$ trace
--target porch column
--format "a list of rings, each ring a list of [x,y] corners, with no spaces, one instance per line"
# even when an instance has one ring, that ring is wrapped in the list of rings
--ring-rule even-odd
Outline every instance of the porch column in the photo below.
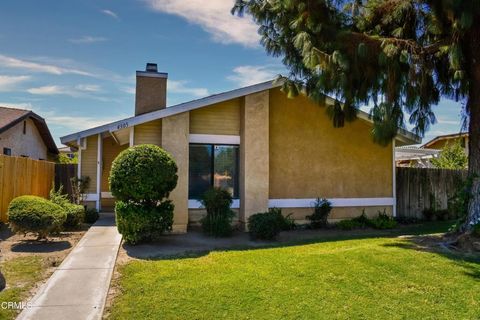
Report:
[[[188,183],[189,161],[189,113],[185,112],[180,114],[168,117],[162,119],[162,148],[171,154],[174,158],[178,168],[178,180],[176,188],[170,194],[170,199],[175,204],[174,214],[173,233],[184,233],[187,231],[188,217]]]
[[[102,134],[100,133],[97,138],[97,160],[96,177],[97,175],[96,182],[96,192],[98,197],[96,201],[96,207],[97,211],[101,211],[101,196],[102,174],[102,167],[103,149],[103,145]]]
[[[269,90],[245,96],[244,104],[241,111],[241,134],[240,157],[240,209],[239,220],[246,224],[250,215],[268,210],[269,190]]]

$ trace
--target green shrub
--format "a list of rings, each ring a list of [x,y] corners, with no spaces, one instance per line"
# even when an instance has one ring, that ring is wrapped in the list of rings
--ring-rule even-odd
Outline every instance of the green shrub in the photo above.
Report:
[[[361,227],[366,227],[370,225],[370,220],[367,216],[364,208],[361,215],[356,217],[351,220],[355,222]]]
[[[170,192],[176,187],[178,177],[177,174],[177,167],[171,155],[158,146],[145,144],[132,147],[121,152],[113,162],[109,178],[110,187],[112,194],[117,200],[126,201],[132,201],[138,203],[155,203],[163,199],[168,197]]]
[[[254,239],[273,240],[277,237],[281,230],[281,221],[278,217],[278,213],[274,211],[270,211],[262,213],[257,213],[253,215],[248,218],[248,228],[251,238]]]
[[[356,221],[352,219],[346,219],[338,222],[336,224],[337,227],[343,230],[350,230],[360,228],[365,226]]]
[[[98,211],[94,208],[87,208],[85,211],[85,213],[84,222],[88,224],[92,224],[96,222],[98,220],[99,216],[99,215]]]
[[[441,209],[443,210],[439,210],[435,211],[435,220],[440,221],[446,221],[450,219],[451,217],[450,212],[446,209]]]
[[[372,219],[369,219],[369,221],[368,225],[376,229],[391,229],[396,228],[397,224],[396,220],[392,217],[386,214],[385,209],[383,212],[379,212],[378,216]]]
[[[473,177],[469,177],[463,182],[459,183],[459,186],[451,198],[448,199],[448,210],[450,213],[450,218],[455,219],[463,219],[467,217],[468,211],[468,207],[471,196],[471,190],[473,181]]]
[[[210,236],[222,237],[231,235],[232,231],[231,223],[235,214],[230,208],[233,201],[231,194],[226,190],[219,188],[211,188],[202,195],[201,201],[207,212],[206,216],[201,221],[203,231]]]
[[[60,231],[66,219],[66,214],[64,209],[58,205],[41,197],[33,196],[21,196],[11,200],[8,210],[8,216],[10,227],[14,232],[25,233],[33,233],[37,235],[39,239],[43,239],[53,233]]]
[[[74,204],[69,203],[69,204],[63,206],[64,211],[65,209],[66,215],[66,219],[63,225],[65,228],[72,229],[78,228],[84,220],[85,218],[85,210],[84,206],[80,205]]]
[[[297,226],[294,219],[292,217],[292,213],[289,214],[285,216],[282,213],[282,209],[273,207],[268,210],[271,214],[276,215],[280,226],[281,231],[285,231],[294,230]]]
[[[433,221],[435,218],[435,210],[431,208],[427,208],[423,210],[422,213],[424,220],[429,221]]]
[[[326,227],[328,224],[328,217],[332,209],[331,203],[326,199],[324,197],[323,199],[317,198],[314,204],[314,211],[312,215],[309,215],[305,217],[309,220],[310,220],[310,227],[314,229],[319,228]]]
[[[158,237],[166,231],[171,231],[173,220],[173,211],[174,207],[171,201],[163,201],[158,206],[154,206],[121,201],[117,201],[115,205],[116,221],[117,227],[126,243],[131,244],[136,244],[140,242],[151,241],[158,239]]]
[[[70,229],[78,228],[83,221],[85,214],[85,210],[83,206],[71,203],[68,199],[68,195],[62,194],[63,187],[62,184],[56,192],[53,186],[49,193],[49,197],[50,201],[62,207],[65,211],[66,215],[66,219],[63,226]]]

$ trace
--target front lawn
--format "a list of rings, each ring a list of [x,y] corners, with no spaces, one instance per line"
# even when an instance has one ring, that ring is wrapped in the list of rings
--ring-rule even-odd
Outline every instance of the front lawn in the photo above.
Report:
[[[478,258],[465,260],[460,257],[421,250],[408,239],[384,237],[348,240],[330,240],[324,242],[260,249],[213,252],[198,257],[157,260],[135,260],[120,267],[119,293],[110,309],[110,319],[117,319],[322,319],[476,319],[480,317],[480,266]]]

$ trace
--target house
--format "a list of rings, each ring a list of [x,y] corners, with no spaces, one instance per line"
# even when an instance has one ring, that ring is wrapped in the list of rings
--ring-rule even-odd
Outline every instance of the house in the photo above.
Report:
[[[75,156],[75,152],[70,149],[72,148],[68,147],[62,147],[58,148],[60,154],[66,155],[64,156],[68,158],[70,159],[73,159]]]
[[[78,176],[90,176],[87,198],[87,205],[111,209],[114,201],[109,191],[108,178],[112,162],[119,153],[130,146],[148,143],[161,146],[175,158],[178,168],[178,185],[169,197],[175,204],[173,232],[186,232],[188,223],[195,223],[204,213],[197,198],[210,186],[219,186],[230,190],[235,199],[233,206],[240,222],[245,223],[250,215],[265,211],[270,207],[282,208],[284,213],[292,213],[294,218],[302,221],[309,213],[316,197],[326,197],[333,203],[332,221],[359,215],[364,208],[370,216],[384,209],[391,215],[395,215],[395,146],[420,143],[418,136],[403,130],[386,148],[374,143],[371,136],[372,125],[367,114],[359,111],[359,119],[339,128],[334,128],[324,108],[303,96],[290,100],[280,89],[281,85],[270,81],[214,95],[166,108],[167,74],[158,72],[155,64],[147,64],[147,70],[136,72],[135,116],[61,137],[61,142],[78,150],[79,165]],[[325,104],[333,104],[335,100],[327,98]]]
[[[425,148],[420,147],[407,145],[408,146],[395,147],[395,159],[397,167],[408,167],[425,168],[429,168],[433,167],[430,160],[439,156],[442,150]]]
[[[24,110],[4,107],[0,107],[0,151],[4,155],[26,157],[38,160],[49,160],[54,159],[59,152],[46,123],[44,119],[35,113],[29,110]]]
[[[446,145],[450,145],[458,143],[463,147],[467,156],[469,151],[468,148],[468,132],[459,132],[461,133],[450,134],[438,136],[422,145],[422,148],[427,149],[435,149],[442,150]]]

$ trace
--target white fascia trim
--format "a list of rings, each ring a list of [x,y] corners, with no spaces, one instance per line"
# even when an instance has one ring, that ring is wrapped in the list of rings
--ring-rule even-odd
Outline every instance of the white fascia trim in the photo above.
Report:
[[[332,198],[328,199],[331,203],[332,207],[342,207],[383,206],[394,206],[394,198]],[[314,206],[316,199],[313,198],[309,199],[269,199],[269,207],[288,208],[310,208]]]
[[[95,194],[97,193],[93,194],[85,194],[85,198],[84,201],[99,201],[99,194]]]
[[[191,209],[202,209],[204,208],[201,202],[197,200],[191,199],[189,199],[188,202],[188,208]],[[240,200],[238,199],[234,199],[231,208],[234,209],[239,209],[240,207]]]
[[[189,137],[189,142],[192,143],[199,143],[218,144],[222,144],[239,145],[240,143],[240,136],[230,135],[220,135],[200,134],[190,134]]]
[[[76,140],[79,138],[85,137],[104,132],[112,132],[129,127],[137,125],[154,120],[163,118],[201,108],[206,106],[241,97],[247,95],[282,86],[282,82],[269,81],[246,87],[241,88],[195,100],[168,107],[163,109],[117,121],[97,127],[82,131],[69,135],[60,138],[62,143],[65,144]]]

